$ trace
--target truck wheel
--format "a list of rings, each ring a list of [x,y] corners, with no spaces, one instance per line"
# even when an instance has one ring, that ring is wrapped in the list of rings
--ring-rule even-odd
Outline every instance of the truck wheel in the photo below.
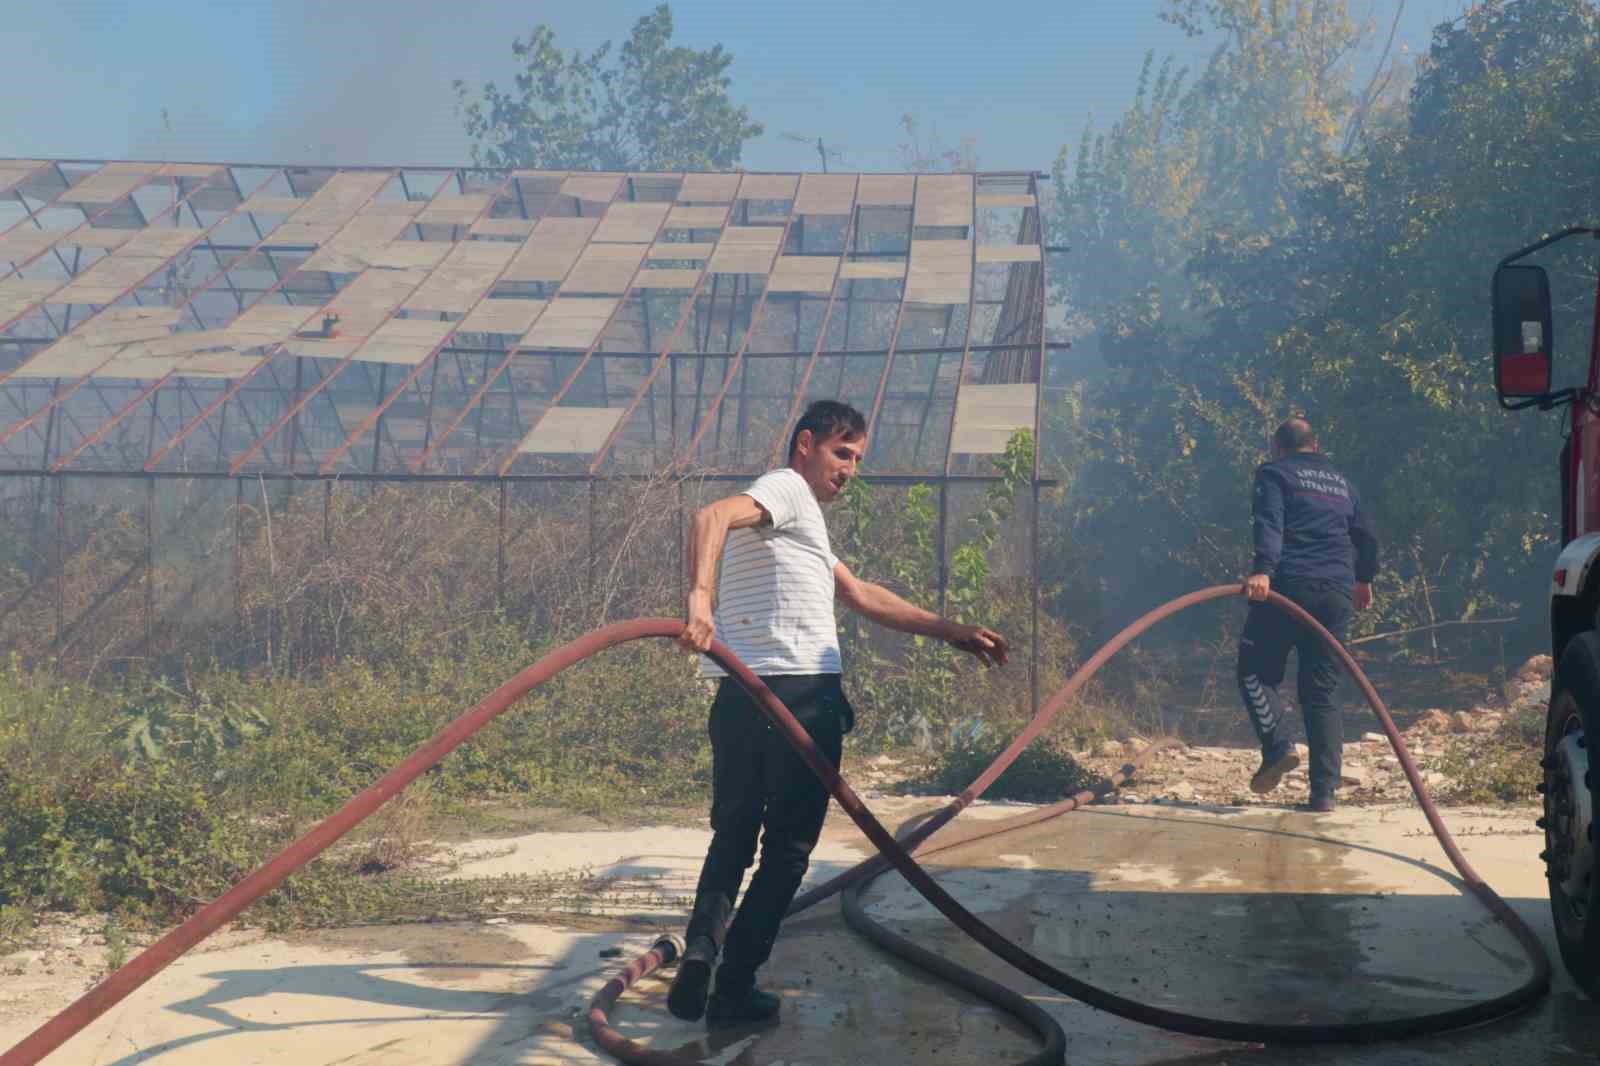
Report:
[[[1591,997],[1600,998],[1600,882],[1594,824],[1594,783],[1600,769],[1591,770],[1589,738],[1600,740],[1600,634],[1588,630],[1572,638],[1561,655],[1552,683],[1542,764],[1546,850],[1544,856],[1557,941],[1564,963],[1576,981]]]

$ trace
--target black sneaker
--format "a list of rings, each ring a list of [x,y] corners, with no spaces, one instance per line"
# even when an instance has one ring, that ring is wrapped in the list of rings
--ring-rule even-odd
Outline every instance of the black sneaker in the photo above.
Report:
[[[1308,802],[1296,805],[1296,810],[1314,813],[1328,813],[1333,811],[1336,805],[1334,798],[1330,795],[1310,796]]]
[[[1283,776],[1300,765],[1300,758],[1293,747],[1289,747],[1280,755],[1270,758],[1264,755],[1262,764],[1252,777],[1250,784],[1251,790],[1259,795],[1269,793],[1278,787]]]
[[[668,1009],[675,1017],[688,1021],[698,1020],[706,1011],[708,993],[717,952],[716,946],[708,941],[698,939],[688,946],[679,965],[667,998]]]
[[[742,995],[731,995],[719,992],[712,995],[706,1009],[706,1023],[708,1028],[722,1028],[771,1022],[776,1020],[780,1012],[781,1000],[777,995],[753,987]]]

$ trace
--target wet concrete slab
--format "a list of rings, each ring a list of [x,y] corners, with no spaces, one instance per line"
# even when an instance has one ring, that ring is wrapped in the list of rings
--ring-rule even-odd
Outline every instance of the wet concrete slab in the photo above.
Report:
[[[1527,971],[1515,944],[1457,884],[1418,811],[1356,808],[1321,817],[1285,811],[1122,805],[1087,811],[939,856],[940,883],[1002,931],[1061,968],[1109,989],[1168,1006],[1231,1018],[1282,1021],[1363,1020],[1454,1005],[1510,990]],[[325,932],[288,941],[261,937],[186,956],[48,1060],[65,1064],[283,1062],[397,1066],[414,1063],[588,1064],[611,1061],[589,1041],[581,1009],[611,972],[677,921],[652,912],[602,915],[557,926],[528,923],[383,927]],[[783,1024],[765,1030],[714,1035],[666,1014],[664,981],[648,980],[624,998],[613,1018],[634,1039],[721,1066],[1010,1062],[1031,1052],[1033,1039],[1012,1019],[883,954],[852,934],[831,902],[787,924],[764,980],[785,997]],[[1562,1066],[1600,1061],[1600,1010],[1558,973],[1553,996],[1518,1018],[1451,1035],[1401,1043],[1313,1048],[1251,1048],[1165,1033],[1093,1010],[1016,973],[958,934],[892,874],[868,891],[869,910],[882,922],[1034,998],[1063,1023],[1071,1064],[1246,1063],[1503,1063]],[[1446,812],[1470,860],[1549,942],[1549,917],[1530,812]],[[599,860],[649,871],[677,890],[692,874],[707,837],[686,831],[633,842],[568,841]],[[831,821],[813,877],[825,877],[864,849],[850,825]],[[48,1015],[0,1017],[0,1047],[8,1046]],[[923,805],[901,801],[883,815],[891,823]]]
[[[1477,902],[1463,895],[1418,812],[1361,810],[1320,817],[1285,811],[1230,812],[1144,806],[1095,810],[955,852],[940,880],[959,899],[1042,958],[1107,990],[1174,1009],[1245,1021],[1296,1022],[1364,1021],[1447,1009],[1511,991],[1530,970],[1514,940]],[[1445,1037],[1375,1045],[1255,1050],[1153,1030],[1083,1006],[1013,973],[951,928],[903,883],[886,878],[867,895],[870,912],[934,950],[1031,994],[1057,1017],[1069,1035],[1068,1061],[1075,1064],[1225,1061],[1379,1063],[1592,1063],[1600,1060],[1600,1011],[1559,974],[1553,996],[1520,1018]],[[1525,832],[1530,814],[1450,816],[1470,861],[1548,941],[1549,920],[1537,856],[1540,837]]]

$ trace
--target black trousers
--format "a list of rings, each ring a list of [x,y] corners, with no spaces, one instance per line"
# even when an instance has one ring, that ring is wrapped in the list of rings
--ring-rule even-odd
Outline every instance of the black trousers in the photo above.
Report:
[[[720,947],[722,961],[715,980],[719,992],[737,994],[754,985],[756,971],[769,958],[780,924],[803,879],[831,799],[822,783],[736,682],[724,678],[710,709],[709,731],[713,755],[712,840],[700,876],[686,939],[708,938]],[[769,676],[761,678],[807,730],[824,756],[838,767],[843,739],[854,720],[838,674]],[[760,834],[760,863],[735,913],[734,904],[746,870],[754,859]]]
[[[1239,648],[1237,675],[1241,696],[1265,755],[1272,755],[1289,745],[1278,689],[1284,678],[1290,648],[1298,653],[1298,692],[1310,753],[1309,779],[1312,796],[1331,796],[1339,782],[1342,765],[1343,732],[1340,711],[1334,701],[1343,670],[1338,659],[1319,637],[1278,608],[1261,602],[1250,606]],[[1341,581],[1286,579],[1273,589],[1305,610],[1342,642],[1353,611],[1351,587]]]

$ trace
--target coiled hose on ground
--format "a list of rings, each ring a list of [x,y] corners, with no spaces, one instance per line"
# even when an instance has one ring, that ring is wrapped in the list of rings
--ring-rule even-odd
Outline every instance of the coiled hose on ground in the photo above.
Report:
[[[1245,1022],[1208,1018],[1139,1002],[1087,984],[1012,943],[953,899],[910,857],[919,845],[982,794],[1116,652],[1160,621],[1202,602],[1240,595],[1239,585],[1209,587],[1176,599],[1133,621],[1093,655],[1052,697],[997,760],[951,803],[898,842],[889,837],[839,775],[822,759],[792,716],[775,714],[770,694],[756,693],[766,711],[876,847],[879,854],[795,899],[790,916],[846,888],[859,888],[892,865],[933,906],[997,957],[1054,989],[1117,1016],[1190,1035],[1240,1042],[1297,1044],[1373,1042],[1413,1037],[1477,1024],[1507,1015],[1532,1004],[1549,989],[1550,961],[1536,935],[1468,863],[1445,826],[1383,701],[1344,646],[1302,608],[1275,592],[1268,601],[1317,634],[1338,655],[1380,721],[1434,834],[1469,891],[1510,931],[1531,961],[1531,973],[1517,989],[1483,1002],[1395,1019],[1290,1024]],[[632,967],[596,994],[590,1009],[590,1029],[603,1048],[629,1063],[681,1066],[684,1060],[653,1051],[625,1038],[608,1025],[607,1011],[628,984],[651,971]],[[1013,818],[984,825],[920,853],[926,855],[1056,817],[1082,805],[1087,794]],[[882,946],[922,966],[932,954],[869,921],[857,902],[847,904],[847,919]],[[953,976],[954,964],[934,956],[936,972],[989,999],[975,984]],[[1155,750],[1149,747],[1141,753],[1140,764]],[[1032,1015],[1017,1015],[1033,1029]]]
[[[938,910],[998,957],[1055,989],[1119,1016],[1188,1034],[1247,1042],[1309,1043],[1384,1040],[1436,1032],[1491,1020],[1528,1006],[1549,989],[1550,962],[1536,936],[1467,863],[1432,804],[1395,725],[1373,687],[1340,643],[1301,608],[1273,592],[1269,601],[1317,633],[1336,651],[1378,716],[1438,840],[1468,888],[1512,933],[1532,961],[1532,974],[1516,990],[1484,1002],[1409,1018],[1357,1023],[1257,1024],[1204,1018],[1133,1001],[1086,984],[1011,943],[950,896],[911,858],[911,852],[981,795],[1114,653],[1156,623],[1198,603],[1239,595],[1237,584],[1198,590],[1145,614],[1100,649],[1047,703],[1000,757],[953,802],[898,841],[880,824],[780,701],[718,641],[708,654],[746,689],[879,851],[879,855],[796,899],[791,914],[893,867]],[[683,628],[681,619],[644,619],[607,626],[555,650],[514,676],[363,792],[0,1056],[0,1066],[32,1066],[329,846],[533,688],[576,663],[614,645],[645,637],[675,638]],[[606,1012],[632,983],[674,960],[676,944],[665,938],[597,992],[589,1011],[591,1031],[605,1049],[627,1062],[683,1066],[684,1059],[635,1044],[610,1027]],[[1024,998],[967,970],[972,990],[993,991],[1047,1042],[1034,1062],[1061,1062],[1060,1027]],[[1079,805],[1086,797],[1075,798],[941,843],[939,850],[1057,816]],[[947,970],[961,969],[940,958]]]

